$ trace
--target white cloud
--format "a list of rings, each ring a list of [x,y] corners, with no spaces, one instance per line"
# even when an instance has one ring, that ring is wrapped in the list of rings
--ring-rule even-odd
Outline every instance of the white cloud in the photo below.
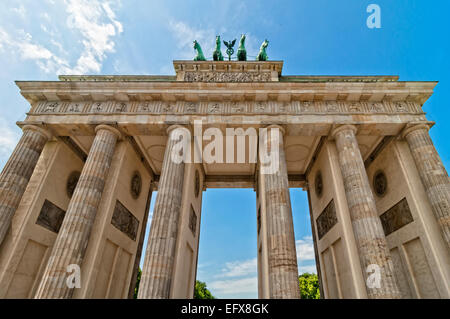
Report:
[[[66,61],[53,54],[50,50],[38,44],[34,43],[31,35],[22,30],[18,30],[16,37],[12,37],[4,30],[0,27],[0,48],[9,48],[13,52],[17,52],[19,57],[23,60],[34,60],[41,68],[47,72],[51,71],[57,67],[67,67],[68,65]]]
[[[20,51],[22,59],[27,60],[38,60],[42,59],[47,60],[52,59],[53,55],[49,50],[41,46],[34,44],[30,42],[23,42],[21,43],[17,43],[17,45]]]
[[[0,127],[2,127],[2,131],[0,135],[0,160],[7,162],[6,161],[9,156],[10,156],[20,137],[19,133],[14,131],[9,127],[8,123],[9,122],[2,118],[0,118]]]
[[[244,298],[250,294],[256,296],[257,290],[257,258],[249,259],[248,260],[227,262],[226,261],[225,267],[221,269],[221,273],[215,276],[216,280],[208,282],[208,288],[210,288],[213,294],[222,298],[233,298],[239,296]]]
[[[306,236],[301,239],[296,241],[296,244],[297,258],[300,264],[301,261],[315,260],[314,244],[311,236]]]
[[[252,277],[239,279],[235,279],[214,281],[210,283],[208,283],[208,287],[213,290],[213,294],[224,295],[229,295],[244,294],[253,293],[257,292],[257,287],[258,285],[256,276]]]
[[[257,270],[257,257],[252,259],[241,261],[237,261],[229,262],[225,263],[225,268],[222,269],[222,273],[218,274],[217,277],[239,277],[246,276],[251,274],[255,274]]]
[[[12,8],[11,10],[21,17],[23,19],[27,18],[26,17],[26,10],[22,3],[20,6],[16,8]]]
[[[226,262],[220,273],[214,277],[217,279],[210,282],[209,281],[208,286],[214,294],[224,297],[234,297],[240,294],[247,294],[256,293],[257,289],[257,258],[253,258],[245,260]],[[304,236],[304,237],[296,241],[297,258],[299,274],[307,272],[312,273],[316,273],[315,258],[313,241],[311,236]]]
[[[311,273],[317,273],[315,262],[315,258],[314,245],[313,241],[312,236],[305,236],[301,239],[296,241],[296,246],[298,266],[299,274],[301,274],[306,272]]]
[[[201,45],[204,55],[207,59],[211,57],[215,46],[216,31],[212,29],[208,29],[204,30],[194,28],[181,21],[169,20],[169,27],[174,36],[177,41],[177,45],[181,52],[177,52],[177,58],[182,59],[191,59],[195,56],[195,52],[193,48],[193,41],[197,40],[200,45]]]
[[[150,211],[148,216],[148,220],[147,224],[150,225],[152,220],[153,215],[153,211]]]
[[[81,43],[81,53],[73,66],[64,58],[52,51],[44,45],[36,42],[32,37],[32,35],[22,30],[15,30],[12,36],[0,27],[0,49],[10,48],[12,53],[18,52],[21,59],[26,60],[34,60],[41,69],[48,73],[71,74],[84,74],[93,72],[97,73],[101,71],[102,64],[108,53],[113,53],[115,46],[114,38],[123,32],[123,26],[117,19],[114,12],[111,8],[111,4],[113,0],[106,2],[102,2],[99,0],[65,0],[67,19],[67,27],[75,32],[75,37],[79,37],[79,42],[72,40],[73,43]],[[54,39],[56,33],[51,30],[48,25],[41,23],[40,28],[49,35],[49,41],[51,45],[56,46],[61,53],[66,54],[61,43]],[[43,21],[48,21],[49,17],[47,13],[41,15]],[[24,12],[19,6],[16,12]]]
[[[317,270],[316,265],[307,265],[305,266],[299,266],[299,274],[308,273],[317,273]]]
[[[115,42],[111,39],[123,32],[123,26],[116,18],[108,2],[102,3],[97,0],[66,0],[66,10],[69,14],[67,22],[68,27],[81,33],[83,49],[75,67],[67,71],[74,74],[84,74],[90,72],[100,72],[102,63],[106,56],[106,53],[110,53],[114,52]],[[109,23],[104,23],[105,19]]]
[[[48,13],[46,12],[45,12],[41,14],[41,17],[45,20],[49,22],[50,20],[51,22],[51,19]]]

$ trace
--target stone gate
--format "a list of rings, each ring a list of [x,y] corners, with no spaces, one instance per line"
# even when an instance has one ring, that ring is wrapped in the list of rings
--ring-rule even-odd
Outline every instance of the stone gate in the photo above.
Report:
[[[20,81],[16,83],[31,106],[25,121],[17,123],[24,133],[0,176],[0,298],[129,298],[133,295],[141,254],[146,251],[138,298],[192,298],[196,274],[203,190],[210,188],[234,187],[255,189],[257,196],[255,222],[258,235],[258,290],[260,298],[299,298],[297,262],[289,187],[301,187],[308,192],[317,269],[323,298],[450,298],[450,185],[448,176],[427,131],[433,126],[421,109],[433,92],[436,82],[401,82],[397,76],[282,76],[283,61],[250,62],[174,61],[176,76],[62,76],[56,82]],[[213,154],[220,160],[179,162],[170,159],[177,150],[176,132],[190,135],[189,147],[193,154],[201,154],[213,139],[204,135],[207,130],[237,143],[230,149],[217,143]],[[260,157],[250,161],[254,152],[261,154],[261,145],[252,149],[251,140],[264,140],[260,129],[275,130],[280,133],[276,143],[269,143],[270,152],[278,154],[279,166],[276,172],[264,173]],[[158,191],[147,248],[143,243],[152,193]],[[81,287],[70,287],[70,277],[79,267]],[[239,160],[239,152],[243,152],[245,160]],[[226,132],[233,128],[234,136]]]

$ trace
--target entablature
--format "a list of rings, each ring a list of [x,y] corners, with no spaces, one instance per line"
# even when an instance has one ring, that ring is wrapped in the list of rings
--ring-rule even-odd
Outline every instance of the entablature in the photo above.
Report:
[[[212,102],[225,101],[241,102],[248,101],[277,101],[281,102],[302,101],[330,101],[363,102],[404,101],[416,102],[422,106],[432,94],[437,82],[401,82],[397,81],[379,82],[273,82],[231,83],[190,82],[178,81],[145,82],[85,81],[26,82],[16,81],[22,95],[32,104],[40,101],[63,102],[71,101],[76,102],[100,102],[113,100],[121,102],[144,102],[157,101],[172,102],[176,101],[197,102],[208,101]]]

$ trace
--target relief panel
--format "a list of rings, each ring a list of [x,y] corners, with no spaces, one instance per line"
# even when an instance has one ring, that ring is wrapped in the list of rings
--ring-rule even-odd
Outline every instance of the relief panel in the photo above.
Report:
[[[271,81],[271,73],[267,72],[204,72],[186,71],[184,75],[184,81],[191,82],[267,82]]]
[[[36,222],[39,225],[55,233],[58,233],[61,227],[66,212],[51,202],[46,199]]]
[[[207,102],[189,101],[168,102],[162,101],[123,102],[113,101],[75,102],[53,102],[40,102],[36,108],[30,111],[34,114],[58,114],[62,113],[69,114],[91,113],[102,114],[106,113],[117,114],[188,114],[297,114],[398,114],[424,114],[420,107],[417,103],[404,101],[396,102],[387,101],[379,102],[318,101],[292,101],[288,102],[274,101],[250,101],[246,102],[212,101]]]
[[[380,216],[381,222],[386,236],[396,231],[409,223],[413,222],[413,218],[408,204],[406,198],[404,198],[395,205]]]
[[[338,221],[337,219],[334,201],[333,198],[316,220],[318,236],[319,240],[330,230]]]
[[[139,226],[139,221],[121,202],[117,200],[113,215],[111,220],[111,224],[125,234],[131,239],[135,241],[137,234]]]

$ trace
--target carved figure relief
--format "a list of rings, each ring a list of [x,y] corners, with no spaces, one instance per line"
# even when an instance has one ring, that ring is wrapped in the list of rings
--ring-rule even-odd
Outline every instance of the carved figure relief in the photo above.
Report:
[[[101,112],[103,110],[103,106],[101,102],[97,102],[93,104],[92,110],[95,112]]]
[[[377,196],[381,197],[385,195],[387,191],[388,184],[386,176],[383,171],[377,171],[374,176],[373,179],[373,187],[375,192]]]
[[[320,171],[319,170],[316,174],[314,182],[315,188],[315,192],[316,196],[320,198],[322,196],[323,190],[323,184],[322,175]]]
[[[111,220],[111,224],[130,238],[134,241],[136,240],[138,230],[139,226],[139,221],[121,202],[117,200],[116,203],[113,215]]]
[[[78,103],[73,103],[75,104],[70,104],[69,108],[68,109],[69,112],[72,112],[77,113],[81,111],[80,108],[80,104]]]
[[[232,101],[234,102],[213,101],[208,102],[207,113],[222,113],[227,114],[249,112],[256,113],[289,113],[293,114],[312,113],[340,113],[344,114],[353,113],[381,113],[385,112],[394,113],[401,113],[412,112],[422,114],[420,106],[416,108],[411,108],[409,104],[405,102],[348,102],[328,101],[320,102],[308,101],[296,102],[301,108],[295,109],[290,107],[290,102],[271,102],[275,107],[272,109],[267,101],[243,102]],[[202,111],[199,102],[189,101],[170,102],[160,101],[143,101],[138,104],[135,112],[178,113],[183,114],[195,114]],[[82,112],[85,104],[78,102],[69,102],[67,107],[62,108],[58,102],[49,103],[38,108],[38,111],[32,113],[58,113],[56,112],[78,113]],[[90,113],[111,112],[131,112],[130,103],[124,102],[94,102],[90,108]],[[114,106],[110,108],[105,107],[110,104]],[[246,108],[247,104],[252,107]],[[385,105],[389,105],[388,109]]]
[[[380,216],[380,219],[386,236],[398,230],[413,221],[413,218],[406,198],[403,199]]]
[[[319,240],[329,232],[335,224],[337,224],[338,220],[337,219],[335,207],[334,200],[332,199],[319,216],[316,221],[317,227],[318,236]]]
[[[186,108],[186,112],[190,113],[194,113],[197,112],[197,103],[192,102],[188,102],[190,103],[187,103]]]
[[[118,112],[122,112],[126,111],[126,109],[127,105],[124,103],[118,103],[116,106],[115,111]]]
[[[131,194],[134,199],[137,199],[139,196],[141,192],[142,184],[142,180],[139,172],[135,171],[133,175],[131,181],[130,188]]]
[[[44,112],[55,112],[57,109],[59,105],[59,103],[55,102],[53,103],[51,103],[47,105]]]
[[[194,194],[196,198],[198,198],[200,191],[200,175],[197,169],[195,172],[195,177]]]
[[[191,82],[267,82],[271,81],[271,74],[268,72],[253,73],[245,72],[200,72],[186,71],[184,77],[184,81]]]
[[[48,200],[45,200],[40,213],[36,222],[39,225],[55,233],[58,233],[60,229],[63,222],[64,218],[66,212]]]
[[[220,111],[220,104],[215,102],[214,103],[210,103],[208,106],[208,112],[211,113],[219,113]]]
[[[339,110],[339,109],[338,105],[336,101],[326,101],[325,103],[325,107],[327,112],[338,112]]]
[[[197,217],[197,216],[192,206],[191,207],[189,219],[189,228],[194,236],[196,235]]]

